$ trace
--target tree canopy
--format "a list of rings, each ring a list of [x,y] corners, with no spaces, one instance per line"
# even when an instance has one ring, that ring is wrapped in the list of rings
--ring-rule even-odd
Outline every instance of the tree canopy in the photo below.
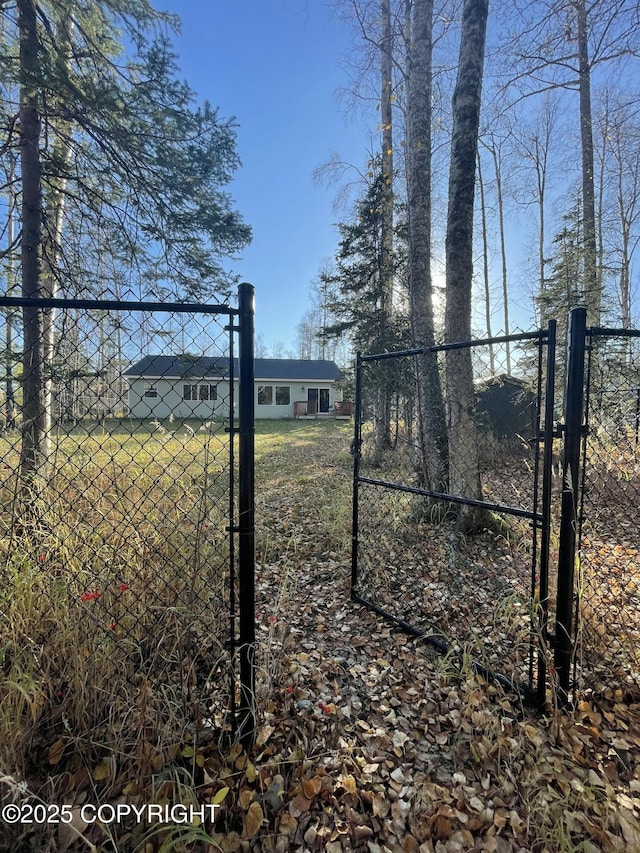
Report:
[[[17,161],[22,131],[19,115],[19,92],[29,86],[38,115],[42,202],[42,273],[53,275],[55,291],[71,295],[101,294],[205,299],[226,293],[230,280],[222,262],[248,244],[251,234],[226,189],[240,163],[236,150],[236,128],[233,118],[222,118],[210,103],[199,103],[189,84],[181,80],[169,36],[178,26],[177,19],[155,11],[145,0],[103,0],[94,4],[73,0],[39,3],[36,10],[37,46],[32,69],[27,69],[20,51],[18,8],[31,0],[2,5],[2,51],[3,161],[7,216],[17,209],[25,177]]]
[[[385,190],[383,173],[378,160],[371,164],[369,184],[354,206],[353,216],[350,221],[339,224],[340,242],[335,261],[335,269],[321,274],[320,278],[330,290],[329,304],[336,321],[326,330],[329,336],[348,332],[355,347],[365,350],[383,351],[408,344],[407,311],[397,309],[406,303],[402,281],[406,276],[406,249],[401,248],[402,241],[406,239],[406,226],[398,223],[396,229],[396,243],[393,257],[394,279],[398,287],[394,296],[395,310],[391,313],[388,306],[387,281],[384,268],[383,239],[384,201]]]

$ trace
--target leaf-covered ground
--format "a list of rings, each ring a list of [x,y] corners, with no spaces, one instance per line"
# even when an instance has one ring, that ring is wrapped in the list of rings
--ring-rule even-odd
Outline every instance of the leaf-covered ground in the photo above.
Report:
[[[258,690],[259,726],[252,754],[205,740],[181,747],[159,762],[154,792],[135,790],[137,798],[178,800],[194,793],[200,801],[221,804],[215,826],[206,826],[208,838],[185,827],[156,827],[153,833],[129,829],[108,840],[96,827],[76,826],[83,838],[67,828],[47,837],[27,834],[6,851],[40,850],[161,851],[290,851],[442,853],[472,850],[527,853],[640,851],[640,706],[624,704],[622,692],[597,701],[585,695],[572,715],[560,715],[550,706],[544,716],[520,706],[514,697],[475,675],[466,658],[439,655],[432,647],[395,629],[370,611],[350,601],[351,429],[348,424],[299,422],[271,431],[264,427],[257,437],[257,528]],[[85,774],[58,778],[58,791],[75,804],[92,797],[100,780]],[[125,779],[110,791],[110,802],[125,802],[135,789]],[[192,784],[181,787],[170,763],[192,770]],[[478,559],[491,559],[483,541]]]
[[[583,698],[573,715],[538,715],[521,707],[458,660],[444,658],[349,600],[349,515],[350,464],[347,429],[315,424],[300,426],[286,446],[263,448],[259,469],[260,564],[258,576],[261,646],[260,702],[263,708],[254,756],[223,757],[209,771],[228,787],[223,825],[215,839],[223,850],[396,851],[640,851],[640,708],[622,703],[620,694],[598,704]]]

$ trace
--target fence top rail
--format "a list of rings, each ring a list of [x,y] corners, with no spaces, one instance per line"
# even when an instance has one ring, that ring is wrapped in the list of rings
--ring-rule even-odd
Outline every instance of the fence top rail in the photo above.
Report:
[[[592,327],[587,330],[587,334],[591,337],[640,337],[640,329]]]
[[[11,307],[20,308],[25,307],[46,309],[51,308],[75,308],[87,310],[100,310],[178,313],[191,313],[220,314],[232,316],[238,314],[238,309],[226,304],[210,304],[175,302],[160,302],[142,301],[138,302],[118,300],[44,298],[31,298],[0,296],[0,307]]]
[[[443,351],[496,344],[530,340],[545,341],[548,337],[548,329],[541,329],[536,331],[481,339],[464,341],[417,348],[372,354],[359,355],[361,362],[380,360],[426,354],[428,352],[435,353]]]

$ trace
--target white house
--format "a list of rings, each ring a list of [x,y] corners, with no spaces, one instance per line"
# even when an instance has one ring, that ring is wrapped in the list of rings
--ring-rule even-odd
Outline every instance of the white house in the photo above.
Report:
[[[123,373],[129,384],[129,412],[132,417],[164,419],[171,417],[203,419],[228,417],[230,401],[230,363],[228,358],[185,355],[147,355]],[[256,418],[287,418],[328,414],[333,411],[335,402],[342,402],[342,392],[338,385],[343,376],[334,361],[322,360],[275,359],[255,359],[255,378],[254,397]],[[233,367],[235,400],[238,393],[238,361],[234,358]]]

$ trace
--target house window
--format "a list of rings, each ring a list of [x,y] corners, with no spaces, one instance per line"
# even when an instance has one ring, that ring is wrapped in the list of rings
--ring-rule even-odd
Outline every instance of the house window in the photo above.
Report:
[[[217,400],[217,386],[212,384],[185,384],[183,387],[183,400],[188,401],[213,401]]]
[[[144,398],[157,398],[158,396],[157,384],[153,383],[144,383]]]
[[[257,399],[258,405],[273,405],[273,386],[267,385],[259,385],[257,391]]]
[[[285,406],[290,406],[290,386],[275,386],[275,401],[276,405]]]

